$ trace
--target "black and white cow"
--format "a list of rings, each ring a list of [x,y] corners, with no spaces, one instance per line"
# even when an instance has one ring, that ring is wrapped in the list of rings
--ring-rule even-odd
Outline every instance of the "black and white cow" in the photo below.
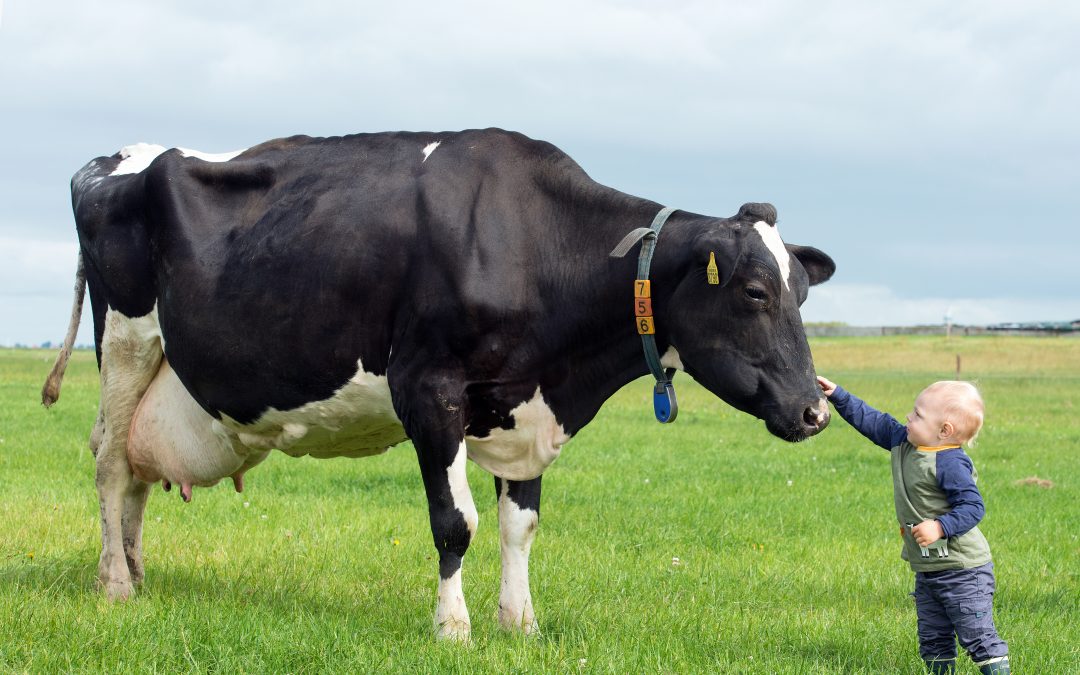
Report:
[[[90,162],[72,178],[73,205],[81,249],[72,330],[42,395],[47,406],[55,401],[83,298],[83,274],[92,303],[101,386],[100,413],[91,437],[102,522],[101,582],[109,598],[125,599],[142,576],[141,525],[150,483],[179,484],[186,500],[192,489],[232,475],[239,490],[243,473],[273,449],[295,455],[365,457],[410,438],[416,448],[440,567],[435,625],[440,636],[467,638],[471,626],[461,587],[461,563],[477,526],[477,512],[466,481],[466,457],[495,475],[503,566],[498,618],[505,628],[536,630],[526,568],[539,514],[541,474],[617,389],[648,372],[635,317],[635,256],[608,256],[629,231],[651,224],[662,206],[599,185],[556,146],[493,128],[457,133],[380,133],[331,138],[290,137],[221,156],[141,144]],[[783,244],[771,204],[746,204],[730,219],[675,211],[656,240],[649,276],[655,344],[664,367],[683,370],[730,405],[763,419],[771,433],[794,442],[815,434],[829,422],[798,311],[810,287],[831,277],[834,262],[817,249]]]

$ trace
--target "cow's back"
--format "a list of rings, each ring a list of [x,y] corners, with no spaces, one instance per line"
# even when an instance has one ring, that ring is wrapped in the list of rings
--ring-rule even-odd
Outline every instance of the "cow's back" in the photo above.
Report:
[[[393,350],[410,351],[438,329],[439,349],[467,357],[478,351],[488,354],[487,369],[503,368],[506,350],[492,344],[493,328],[543,314],[544,301],[539,274],[551,261],[552,232],[537,232],[536,223],[552,221],[549,177],[581,170],[553,146],[497,130],[453,133],[389,133],[327,138],[292,137],[257,145],[227,162],[207,162],[174,149],[163,153],[138,174],[101,176],[112,165],[102,157],[96,178],[73,187],[77,202],[107,203],[106,207],[75,209],[85,247],[109,277],[119,267],[126,271],[122,289],[137,300],[126,303],[128,316],[148,312],[156,298],[167,356],[186,387],[208,412],[249,424],[270,408],[284,411],[329,398],[359,372],[384,375]],[[129,259],[118,265],[105,252],[120,249]],[[110,306],[122,294],[105,282]]]

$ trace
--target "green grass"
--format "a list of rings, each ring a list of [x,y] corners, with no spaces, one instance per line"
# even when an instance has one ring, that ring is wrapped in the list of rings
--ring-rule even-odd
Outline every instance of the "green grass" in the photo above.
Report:
[[[37,399],[54,355],[45,352],[0,350],[0,672],[525,672],[919,673],[911,572],[899,558],[887,454],[867,443],[838,418],[824,434],[800,445],[786,445],[680,375],[680,420],[668,427],[652,422],[648,383],[636,382],[616,395],[545,475],[541,525],[531,560],[532,593],[543,635],[533,640],[499,631],[495,615],[500,570],[494,488],[490,476],[470,464],[469,474],[480,515],[480,529],[465,562],[465,590],[474,625],[471,646],[435,643],[431,630],[437,568],[415,456],[407,444],[371,460],[296,460],[277,453],[248,475],[246,492],[239,496],[226,484],[196,491],[191,505],[156,488],[148,505],[144,541],[147,579],[134,601],[112,606],[94,588],[100,540],[92,460],[86,443],[96,410],[96,370],[91,352],[75,354],[58,405],[46,412]],[[1080,672],[1080,506],[1076,452],[1080,445],[1080,339],[962,338],[823,338],[812,343],[819,370],[888,412],[902,415],[923,385],[954,375],[959,353],[964,377],[978,380],[988,404],[987,425],[973,454],[989,511],[982,527],[992,545],[998,574],[997,623],[1011,650],[1016,673]],[[1031,475],[1054,481],[1051,489],[1014,484]],[[960,673],[977,672],[964,660]]]

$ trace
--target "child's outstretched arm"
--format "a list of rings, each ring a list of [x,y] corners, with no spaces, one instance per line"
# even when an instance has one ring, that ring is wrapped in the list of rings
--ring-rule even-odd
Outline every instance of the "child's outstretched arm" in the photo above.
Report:
[[[826,378],[817,376],[819,386],[841,416],[867,438],[880,447],[890,450],[907,438],[906,427],[888,414],[878,411]]]

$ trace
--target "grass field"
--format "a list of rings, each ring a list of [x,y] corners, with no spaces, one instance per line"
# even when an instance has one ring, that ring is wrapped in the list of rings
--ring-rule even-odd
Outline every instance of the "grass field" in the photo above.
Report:
[[[191,505],[156,488],[148,506],[144,543],[147,580],[134,601],[112,606],[94,588],[100,540],[92,458],[85,444],[96,412],[96,370],[91,352],[75,354],[59,404],[46,412],[37,399],[53,353],[0,350],[0,672],[540,672],[919,673],[911,572],[899,558],[888,457],[837,418],[823,435],[793,446],[771,437],[759,421],[735,412],[682,376],[677,377],[681,413],[673,426],[653,423],[645,380],[623,389],[570,445],[545,476],[541,526],[531,557],[533,597],[543,635],[532,639],[500,632],[495,618],[500,568],[492,478],[471,464],[468,471],[480,514],[480,529],[465,562],[465,590],[474,626],[471,646],[435,643],[431,631],[437,567],[415,455],[407,444],[371,460],[296,460],[277,453],[249,474],[244,495],[225,484],[196,491]],[[1080,339],[936,338],[826,338],[812,342],[818,370],[883,409],[902,416],[922,385],[954,375],[959,354],[963,376],[978,381],[988,404],[987,425],[973,454],[989,513],[981,526],[993,548],[998,577],[996,617],[1017,673],[1080,673]],[[1017,483],[1033,475],[1053,482],[1052,488]],[[966,659],[958,672],[978,672]]]

